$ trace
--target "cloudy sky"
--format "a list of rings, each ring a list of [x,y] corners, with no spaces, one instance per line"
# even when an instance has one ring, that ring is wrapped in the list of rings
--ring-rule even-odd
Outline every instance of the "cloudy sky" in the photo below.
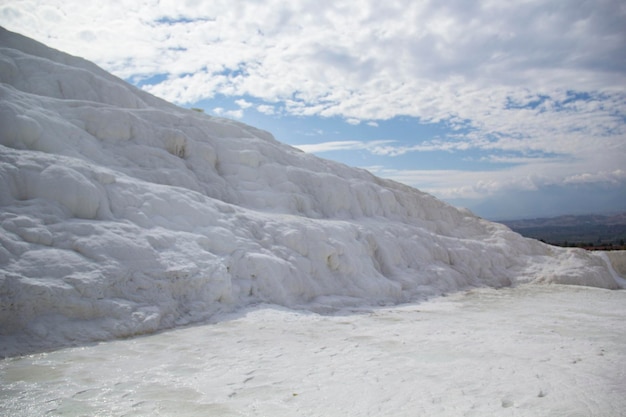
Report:
[[[0,25],[70,53],[81,56],[152,93],[186,107],[200,107],[210,114],[234,118],[271,131],[279,140],[326,158],[334,159],[416,187],[491,219],[501,219],[626,210],[626,3],[620,0],[489,0],[479,1],[353,0],[349,1],[291,0],[148,0],[144,1],[0,0]]]

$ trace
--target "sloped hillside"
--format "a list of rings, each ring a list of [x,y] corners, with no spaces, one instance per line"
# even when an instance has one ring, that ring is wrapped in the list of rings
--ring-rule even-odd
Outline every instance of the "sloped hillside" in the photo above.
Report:
[[[66,55],[4,29],[0,30],[0,326],[3,354],[13,354],[44,346],[54,346],[140,334],[208,318],[221,311],[261,302],[317,309],[333,308],[360,303],[397,303],[475,286],[506,286],[522,282],[563,283],[618,288],[616,279],[602,257],[576,250],[560,250],[517,235],[504,226],[488,222],[412,188],[376,177],[363,171],[318,158],[277,142],[269,133],[231,120],[216,118],[174,106],[129,85],[85,60]]]

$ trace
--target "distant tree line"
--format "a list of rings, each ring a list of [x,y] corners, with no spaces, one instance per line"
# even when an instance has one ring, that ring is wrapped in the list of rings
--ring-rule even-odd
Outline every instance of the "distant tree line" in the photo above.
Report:
[[[553,242],[547,241],[543,239],[538,239],[544,242],[555,246],[566,247],[576,247],[585,249],[590,250],[626,250],[626,244],[624,239],[620,239],[618,243],[608,242],[570,242],[566,240],[562,242]]]

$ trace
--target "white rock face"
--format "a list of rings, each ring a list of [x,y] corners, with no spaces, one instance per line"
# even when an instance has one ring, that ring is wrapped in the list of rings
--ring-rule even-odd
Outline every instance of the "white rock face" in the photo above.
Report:
[[[269,133],[244,124],[179,108],[132,87],[85,60],[67,55],[2,29],[0,38],[0,339],[13,342],[0,345],[0,354],[15,354],[37,346],[52,346],[133,335],[209,318],[219,312],[258,302],[319,309],[361,303],[396,303],[477,286],[501,287],[523,282],[559,283],[614,288],[620,287],[604,258],[583,251],[559,249],[517,235],[504,226],[488,222],[412,188],[343,165],[318,158],[277,142]]]

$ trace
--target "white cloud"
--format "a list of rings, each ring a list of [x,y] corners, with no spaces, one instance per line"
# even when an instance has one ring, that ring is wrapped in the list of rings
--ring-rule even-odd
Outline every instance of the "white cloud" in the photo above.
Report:
[[[268,105],[258,105],[256,108],[258,112],[268,115],[272,115],[276,114],[276,110],[274,106]]]
[[[245,109],[250,108],[254,104],[249,102],[244,99],[237,99],[239,100],[235,100],[235,102],[241,109]]]
[[[363,142],[361,141],[335,141],[312,144],[293,145],[296,147],[305,152],[314,153],[320,153],[332,151],[343,151],[366,150],[370,150],[375,147],[383,145],[389,142],[391,141],[382,141]]]
[[[234,110],[227,110],[221,107],[217,107],[212,110],[214,114],[219,116],[226,117],[235,118],[239,119],[243,117],[243,111],[242,109]]]
[[[224,112],[224,116],[237,119],[241,119],[243,116],[243,110],[239,109],[237,110],[231,110]]]
[[[536,189],[541,177],[533,176],[518,176],[511,173],[495,173],[491,171],[436,170],[402,170],[374,167],[365,167],[376,175],[416,187],[423,191],[431,193],[442,199],[458,198],[473,199],[478,199],[493,195],[509,189]]]
[[[442,199],[459,199],[478,200],[518,191],[534,191],[543,190],[549,187],[561,187],[573,185],[591,184],[602,187],[622,187],[626,185],[626,171],[619,169],[609,172],[600,170],[596,171],[584,171],[590,166],[585,166],[585,162],[574,163],[565,161],[548,160],[547,162],[538,162],[531,164],[518,165],[497,171],[483,170],[472,171],[460,170],[430,170],[392,169],[381,166],[363,167],[376,175],[410,185],[422,190],[433,194]],[[571,164],[575,165],[574,170],[584,172],[583,174],[571,175],[572,169]]]
[[[412,152],[480,150],[516,156],[519,171],[503,172],[504,179],[492,180],[493,172],[474,174],[447,172],[451,186],[435,181],[439,187],[471,195],[508,186],[531,187],[537,180],[529,174],[538,171],[552,182],[571,183],[622,177],[610,174],[623,167],[626,154],[626,68],[624,61],[626,8],[617,0],[595,2],[561,1],[385,1],[286,2],[282,0],[189,2],[169,0],[120,3],[70,0],[17,0],[0,4],[0,24],[62,50],[90,59],[121,77],[139,79],[165,73],[166,79],[144,89],[182,105],[221,95],[236,98],[239,110],[221,110],[221,115],[239,117],[252,105],[241,97],[254,97],[259,113],[305,116],[341,117],[349,123],[365,121],[369,124],[399,116],[412,116],[426,123],[446,122],[458,134],[409,145],[388,141],[361,142],[349,141],[300,146],[314,153],[330,150],[365,150],[377,155],[398,156]],[[534,159],[535,154],[558,155],[570,162]],[[475,181],[469,187],[463,178]],[[406,176],[407,183],[420,185]]]
[[[619,169],[609,172],[601,171],[593,173],[587,172],[580,174],[572,175],[565,178],[564,183],[569,184],[578,184],[601,183],[618,184],[626,182],[626,171]]]
[[[238,1],[202,3],[160,1],[157,6],[151,2],[109,3],[62,0],[14,1],[1,7],[2,24],[63,49],[87,57],[124,76],[167,72],[172,76],[159,91],[168,99],[186,102],[220,93],[254,96],[266,100],[286,100],[295,96],[304,108],[322,104],[327,114],[359,119],[383,119],[398,114],[409,114],[429,120],[460,116],[476,103],[482,111],[489,109],[493,96],[515,95],[521,86],[527,93],[578,90],[620,89],[625,77],[621,60],[624,39],[623,18],[626,13],[617,1],[595,3],[511,1],[504,5],[491,2],[413,2],[341,1],[324,4],[270,0],[254,2]],[[206,74],[212,78],[226,74],[219,84],[199,85],[184,74]]]

